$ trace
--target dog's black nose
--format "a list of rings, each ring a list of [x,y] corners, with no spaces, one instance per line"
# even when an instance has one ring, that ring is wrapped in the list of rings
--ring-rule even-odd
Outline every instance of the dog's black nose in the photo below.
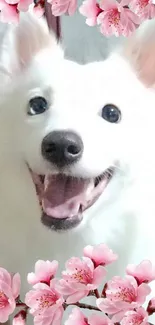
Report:
[[[80,158],[82,154],[83,150],[83,143],[80,137],[75,133],[71,131],[54,131],[45,136],[42,142],[42,154],[45,159],[52,163],[57,165],[59,167],[63,167],[71,164],[77,162]]]

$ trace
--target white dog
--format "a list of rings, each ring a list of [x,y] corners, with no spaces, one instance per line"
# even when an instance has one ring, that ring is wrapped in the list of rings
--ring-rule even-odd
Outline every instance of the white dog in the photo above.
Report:
[[[65,260],[71,256],[81,255],[84,246],[90,244],[105,243],[119,255],[118,261],[110,269],[110,276],[118,274],[123,275],[128,263],[138,263],[145,259],[150,259],[155,264],[155,97],[153,87],[155,80],[155,54],[154,27],[150,26],[146,34],[143,30],[130,39],[120,51],[111,55],[106,61],[93,63],[84,66],[65,60],[61,48],[49,33],[44,22],[30,16],[22,19],[18,27],[9,29],[1,48],[1,61],[0,140],[0,214],[1,221],[0,234],[0,265],[13,272],[19,271],[23,280],[22,294],[28,289],[26,278],[27,273],[32,270],[37,259],[58,259],[62,267]],[[39,199],[42,204],[42,212],[39,203]],[[38,197],[36,193],[35,182],[37,187]]]

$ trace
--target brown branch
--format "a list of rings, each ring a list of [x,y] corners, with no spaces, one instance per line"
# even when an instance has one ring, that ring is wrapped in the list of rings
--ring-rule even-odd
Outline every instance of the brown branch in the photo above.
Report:
[[[101,311],[98,307],[88,304],[78,302],[76,303],[69,304],[65,303],[63,305],[65,311],[67,307],[72,306],[76,306],[80,308],[92,310],[98,311],[102,312]],[[19,300],[16,303],[16,307],[24,307],[24,311],[26,312],[26,315],[29,308],[26,304]],[[94,289],[94,293],[97,298],[100,297],[99,294],[98,289],[96,293]],[[116,324],[115,322],[115,325],[119,325],[121,324],[117,322]],[[149,325],[155,325],[155,324],[149,323]],[[107,313],[106,315],[108,316]]]
[[[67,304],[65,303],[64,305],[65,309],[69,306],[76,306],[80,308],[92,310],[101,311],[98,307],[83,303],[76,302],[78,303]]]
[[[100,295],[98,290],[96,288],[94,291],[95,296],[97,299],[100,298]]]

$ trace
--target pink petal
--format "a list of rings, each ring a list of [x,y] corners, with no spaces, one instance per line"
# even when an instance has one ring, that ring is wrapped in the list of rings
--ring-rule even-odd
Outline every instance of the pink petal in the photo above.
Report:
[[[69,5],[68,12],[68,13],[70,16],[74,14],[76,10],[77,6],[77,0],[71,0]]]
[[[12,323],[12,325],[26,325],[26,314],[27,314],[25,310],[22,310],[18,312],[14,317]]]
[[[155,309],[155,297],[151,299],[150,302],[151,308]]]
[[[97,21],[96,17],[94,18],[87,18],[86,20],[86,24],[91,27],[92,25],[92,27],[96,25]]]
[[[71,314],[70,314],[68,319],[65,323],[65,325],[88,325],[88,324],[87,320],[85,316],[80,309],[81,308],[73,308]]]
[[[120,324],[120,322],[124,316],[125,312],[126,311],[119,311],[121,312],[117,312],[117,313],[113,315],[112,320],[114,323],[114,324],[119,322]]]
[[[86,22],[87,25],[92,26],[96,25],[97,21],[97,17],[100,11],[98,4],[96,1],[97,0],[84,0],[82,4],[79,9],[79,11],[83,16],[87,17]],[[86,246],[84,249],[84,256],[88,257],[92,259],[92,252],[94,248],[92,247],[94,246]],[[88,255],[87,253],[88,251]]]
[[[13,276],[12,281],[12,293],[15,299],[19,296],[20,292],[21,285],[21,281],[19,273],[17,273]]]
[[[120,4],[122,7],[125,6],[129,6],[130,2],[132,1],[130,0],[121,0]]]
[[[7,308],[3,308],[2,310],[1,308],[0,315],[0,323],[4,323],[8,321],[10,314],[14,311],[9,312],[11,311]]]
[[[121,322],[121,325],[126,325],[130,324],[134,325],[138,324],[145,325],[149,325],[148,320],[148,315],[146,311],[141,307],[137,309],[138,310],[132,311],[134,310],[126,312]]]
[[[13,297],[12,293],[11,288],[8,284],[1,280],[0,281],[0,291],[4,292],[4,293],[9,299],[13,299]]]
[[[89,291],[90,290],[86,290],[84,291],[78,291],[71,295],[66,299],[66,303],[69,304],[78,302],[80,300],[88,295]]]
[[[2,10],[6,5],[6,4],[5,0],[0,0],[0,10]]]
[[[52,323],[54,325],[61,325],[62,317],[63,317],[64,309],[62,308],[58,308],[60,309],[57,309],[56,313],[54,315]]]
[[[127,9],[125,9],[125,13],[127,14],[128,18],[128,19],[132,20],[135,24],[139,25],[141,22],[140,18],[133,12],[131,10]]]
[[[77,0],[56,0],[58,1],[52,0],[48,0],[48,1],[51,5],[52,12],[54,16],[59,16],[63,14],[64,14],[68,13],[67,14],[71,15],[75,12],[77,5]]]
[[[39,282],[49,282],[52,277],[55,276],[56,272],[58,268],[58,262],[56,261],[51,261],[53,262],[48,261],[38,260],[35,265],[35,273],[32,272],[28,274],[27,279],[30,284],[35,284]],[[31,0],[27,0],[25,1],[29,1]]]
[[[135,277],[139,284],[143,282],[149,282],[155,279],[155,268],[150,261],[146,260],[144,260],[138,265],[134,265],[132,264],[128,265],[126,270],[127,274],[129,274]]]
[[[151,293],[151,289],[147,284],[143,283],[138,287],[137,298],[137,302],[141,304],[143,304],[145,302],[146,298],[146,296],[150,294]]]
[[[95,285],[99,286],[101,283],[107,272],[106,271],[104,267],[100,266],[98,266],[94,271],[93,282]]]
[[[28,11],[29,7],[33,2],[33,0],[20,0],[18,4],[18,10],[21,11],[25,12]]]
[[[4,23],[13,23],[17,24],[19,21],[19,11],[18,13],[17,9],[15,5],[8,5],[4,7],[3,7],[2,11],[0,13],[0,21]]]
[[[9,272],[3,268],[0,268],[0,280],[2,280],[10,286],[11,286],[11,276]]]
[[[42,317],[42,315],[38,315],[34,317],[34,325],[51,325],[53,320],[53,316],[52,318],[53,315],[50,316],[52,317]]]
[[[47,284],[43,283],[38,283],[34,285],[33,288],[39,290],[45,290],[50,291],[50,288]]]
[[[102,315],[100,315],[96,313],[95,315],[95,313],[91,315],[88,319],[88,321],[89,325],[114,325],[112,321],[107,317]]]
[[[120,309],[118,309],[112,301],[106,298],[102,299],[104,298],[99,298],[96,300],[96,304],[98,308],[102,311],[106,313],[111,314],[117,313]]]
[[[45,9],[39,4],[37,6],[36,4],[33,8],[33,11],[35,15],[39,18],[41,18],[44,14],[45,13]]]
[[[109,11],[107,10],[118,8],[118,3],[114,0],[108,0],[104,1],[106,0],[101,0],[100,3],[100,8],[106,11]]]
[[[88,267],[93,273],[94,269],[94,265],[92,261],[89,257],[83,257],[83,261],[87,264]]]
[[[36,277],[35,273],[31,272],[32,273],[28,273],[27,278],[28,283],[31,284],[36,284],[37,282],[36,281]]]
[[[70,286],[70,284],[66,281],[62,279],[61,279],[57,285],[57,288],[58,292],[59,292],[64,295],[70,295],[74,293],[75,292],[75,288]]]

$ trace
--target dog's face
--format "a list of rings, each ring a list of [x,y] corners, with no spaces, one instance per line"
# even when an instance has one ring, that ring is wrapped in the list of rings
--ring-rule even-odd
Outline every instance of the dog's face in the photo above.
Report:
[[[24,21],[23,25],[19,26],[17,32],[17,55],[20,59],[20,75],[10,97],[8,107],[14,100],[14,106],[17,112],[16,116],[14,134],[19,151],[29,168],[36,186],[43,212],[42,220],[45,225],[56,230],[66,230],[76,226],[82,221],[84,211],[92,206],[99,196],[103,195],[112,178],[122,169],[131,164],[139,155],[143,156],[145,142],[144,129],[149,122],[149,129],[153,124],[152,118],[155,114],[152,107],[155,102],[154,94],[145,87],[137,78],[135,74],[123,57],[116,55],[111,56],[108,60],[102,63],[95,63],[82,66],[64,59],[60,48],[40,23],[31,18]],[[150,105],[150,115],[145,113]],[[29,36],[25,38],[25,29]],[[24,38],[25,44],[20,41]]]

